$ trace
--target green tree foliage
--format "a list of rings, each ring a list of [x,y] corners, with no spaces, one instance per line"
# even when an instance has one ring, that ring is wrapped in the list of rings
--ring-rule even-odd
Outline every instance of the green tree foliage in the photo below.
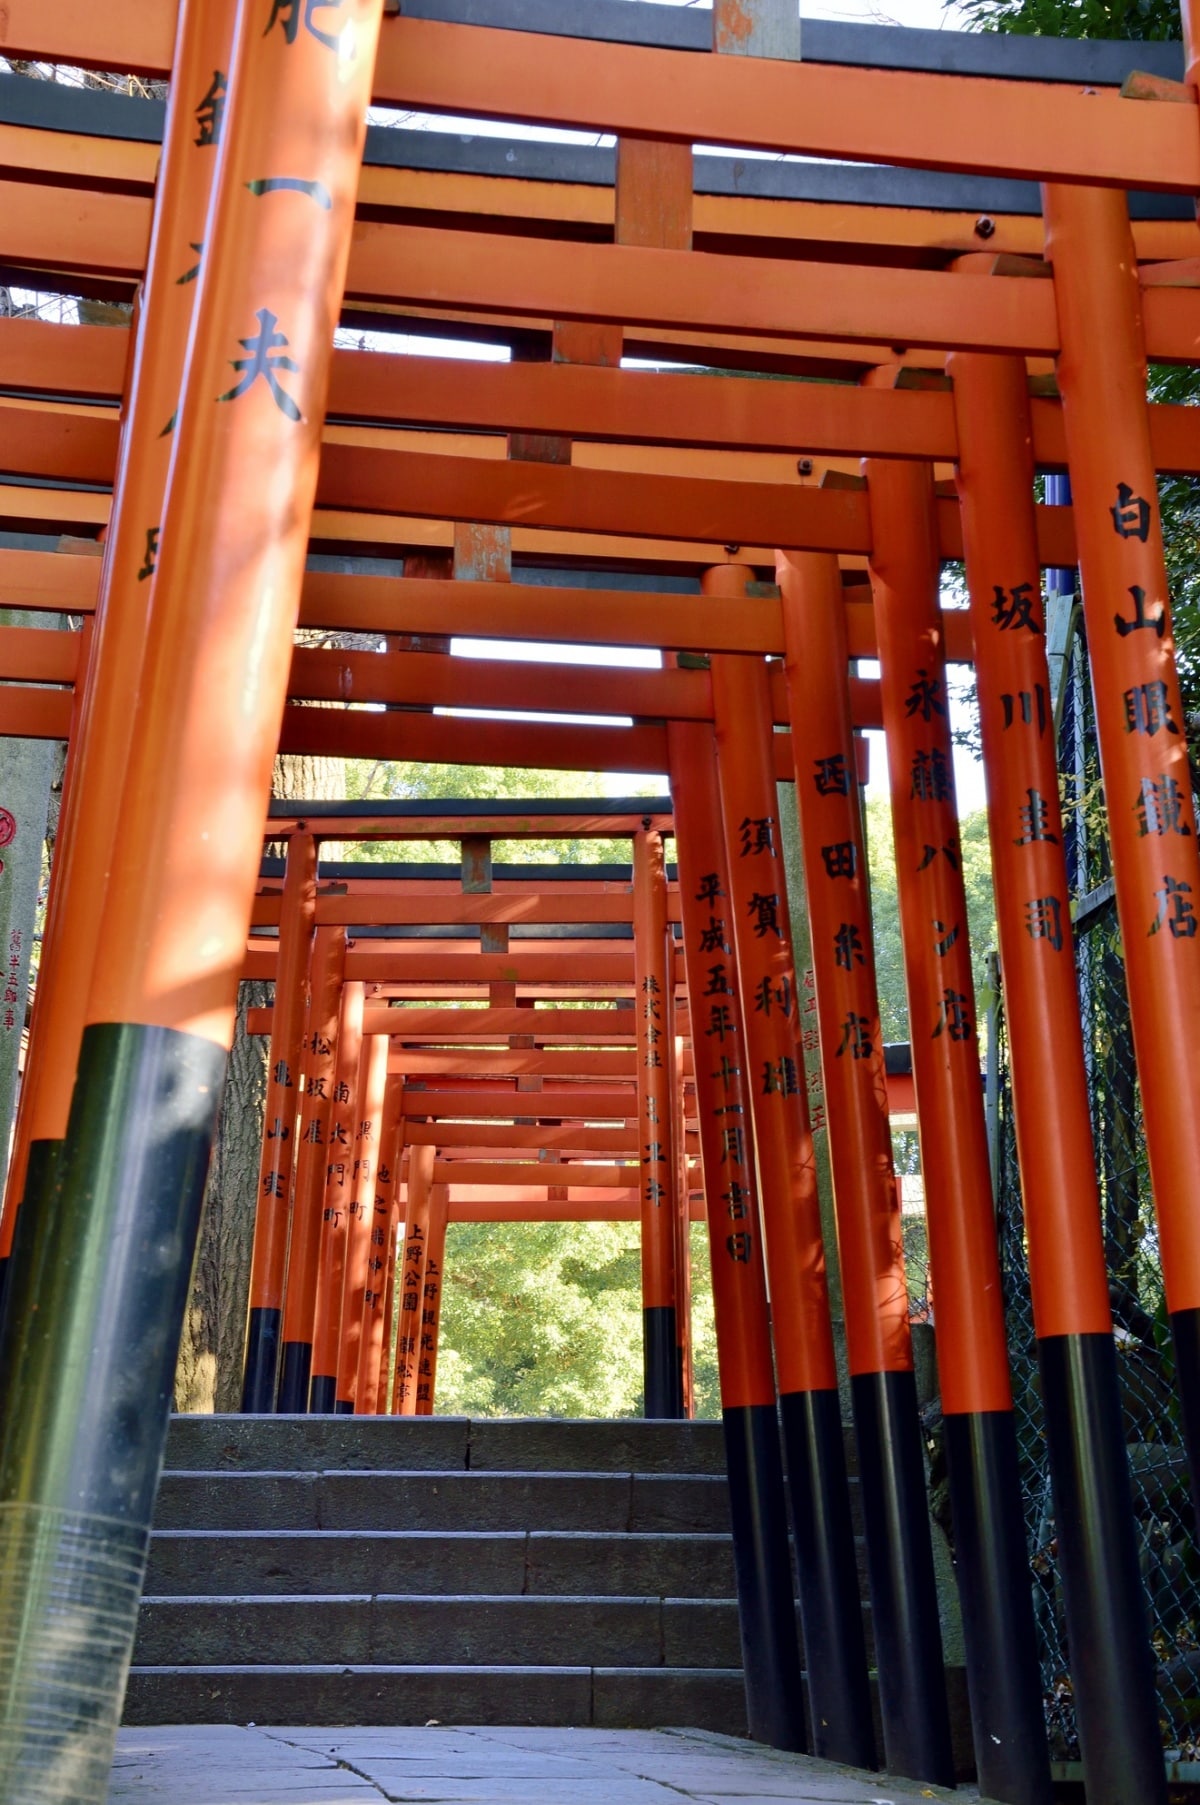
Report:
[[[355,799],[415,799],[540,800],[599,799],[609,794],[601,773],[506,768],[480,765],[444,765],[418,762],[346,760],[346,795]],[[629,839],[496,839],[492,855],[497,862],[629,862],[633,854]],[[458,862],[459,848],[454,842],[361,842],[344,849],[348,859]],[[663,787],[645,777],[630,777],[622,788],[628,795],[654,795]]]
[[[1145,40],[1178,40],[1182,34],[1177,0],[957,0],[977,29],[1010,33],[1078,38]],[[1200,713],[1200,485],[1194,477],[1166,477],[1159,480],[1159,495],[1171,593],[1177,657],[1185,709],[1193,739],[1200,723],[1196,718]],[[1195,406],[1200,400],[1200,371],[1194,367],[1151,366],[1148,389],[1150,400]]]
[[[533,1224],[452,1224],[449,1231],[437,1386],[439,1411],[486,1415],[631,1417],[642,1409],[642,1332],[638,1232],[636,1223]],[[703,1225],[693,1225],[692,1240],[697,1415],[714,1416],[719,1412],[707,1240]]]

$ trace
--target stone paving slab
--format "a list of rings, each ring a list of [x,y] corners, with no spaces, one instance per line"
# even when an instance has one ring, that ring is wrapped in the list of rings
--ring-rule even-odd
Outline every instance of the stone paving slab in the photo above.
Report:
[[[123,1729],[119,1735],[108,1805],[433,1805],[675,1805],[917,1805],[928,1800],[986,1805],[972,1789],[947,1790],[771,1751],[732,1738],[694,1730],[621,1731],[600,1729],[456,1728],[353,1729],[259,1728],[253,1725]]]

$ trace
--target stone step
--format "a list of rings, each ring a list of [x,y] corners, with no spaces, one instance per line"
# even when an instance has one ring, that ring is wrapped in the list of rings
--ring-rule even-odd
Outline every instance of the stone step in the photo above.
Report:
[[[719,1421],[508,1419],[203,1415],[175,1415],[171,1421],[165,1463],[167,1470],[403,1470],[590,1471],[724,1474],[725,1468],[723,1433]]]
[[[661,1725],[688,1725],[733,1735],[747,1734],[741,1670],[565,1666],[383,1666],[365,1665],[135,1666],[130,1674],[123,1721],[130,1725],[209,1723],[402,1726],[415,1724],[587,1726],[640,1728]]]
[[[735,1668],[741,1659],[736,1602],[729,1599],[611,1597],[365,1596],[144,1598],[133,1660],[140,1666],[257,1666],[277,1664],[377,1664],[403,1655],[409,1664],[450,1666],[586,1664],[591,1667]]]
[[[731,1542],[727,1535],[632,1532],[377,1530],[366,1536],[358,1530],[157,1530],[152,1538],[145,1592],[161,1596],[188,1596],[202,1583],[207,1591],[242,1595],[380,1593],[536,1595],[587,1594],[592,1595],[730,1597],[734,1582]]]
[[[726,1482],[721,1475],[596,1472],[454,1471],[167,1471],[161,1480],[155,1512],[156,1529],[250,1529],[267,1524],[279,1529],[410,1530],[546,1530],[728,1533],[729,1524]]]

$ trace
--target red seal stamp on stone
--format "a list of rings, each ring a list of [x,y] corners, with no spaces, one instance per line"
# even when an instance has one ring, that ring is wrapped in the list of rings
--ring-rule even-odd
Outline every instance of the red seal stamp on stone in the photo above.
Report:
[[[17,820],[10,811],[0,807],[0,847],[4,847],[12,843],[15,838],[17,830]]]

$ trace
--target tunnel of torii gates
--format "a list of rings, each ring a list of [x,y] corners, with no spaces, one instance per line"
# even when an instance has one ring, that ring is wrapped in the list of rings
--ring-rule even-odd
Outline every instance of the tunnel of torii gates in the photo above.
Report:
[[[270,1064],[247,1348],[247,1409],[428,1409],[446,1219],[634,1217],[642,1222],[647,1410],[687,1408],[687,1219],[707,1217],[751,1733],[790,1750],[806,1741],[787,1541],[793,1533],[815,1752],[875,1763],[812,1135],[828,1137],[887,1767],[935,1783],[952,1772],[868,906],[856,732],[885,730],[956,1551],[980,1788],[1005,1802],[1051,1796],[999,1279],[947,715],[946,660],[975,663],[1044,1415],[1087,1798],[1113,1805],[1166,1800],[1102,1243],[1055,764],[1056,644],[1040,571],[1078,569],[1158,1232],[1192,1472],[1200,1459],[1200,874],[1155,473],[1200,474],[1196,411],[1146,402],[1146,364],[1200,362],[1200,138],[1189,0],[1178,45],[1071,43],[797,23],[794,0],[718,0],[711,14],[611,0],[261,0],[7,0],[0,29],[5,56],[170,79],[169,105],[0,77],[0,265],[7,283],[135,304],[123,327],[0,319],[0,600],[82,621],[81,630],[0,629],[0,729],[68,743],[67,774],[4,1226],[9,1253],[0,1349],[0,1801],[102,1801],[132,1639],[203,1186],[242,977],[274,978]],[[501,808],[271,805],[275,752],[670,775],[670,802]],[[661,648],[661,670],[586,670],[451,658],[449,635]],[[492,870],[490,839],[633,835],[633,876]],[[364,127],[367,105],[616,134],[615,151]],[[321,841],[459,839],[462,870],[317,867]],[[333,347],[336,324],[507,345],[501,364]],[[782,855],[798,845],[813,951],[797,970]],[[613,716],[612,725],[451,717],[439,707]],[[380,651],[297,645],[296,627],[369,634]],[[940,564],[964,559],[970,608],[940,611]],[[282,882],[263,847],[287,842]]]

